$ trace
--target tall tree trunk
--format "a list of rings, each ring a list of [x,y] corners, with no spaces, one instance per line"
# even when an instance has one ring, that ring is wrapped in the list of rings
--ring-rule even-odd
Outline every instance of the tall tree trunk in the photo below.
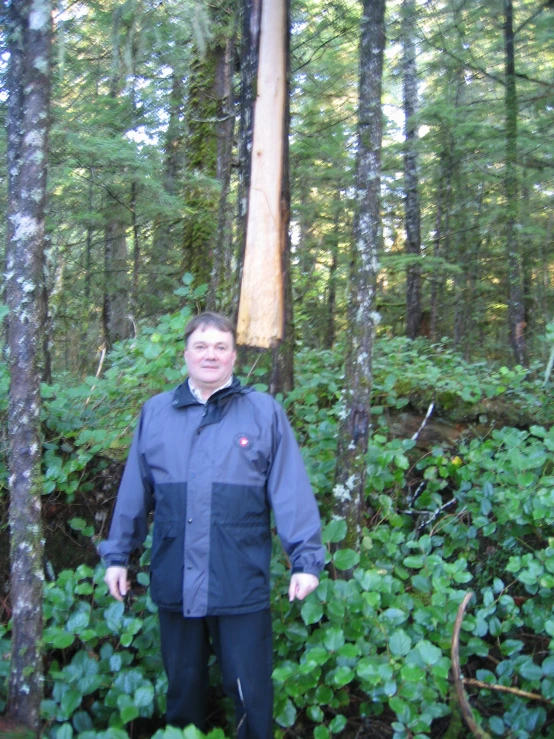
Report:
[[[352,547],[359,547],[366,478],[366,456],[369,432],[373,342],[375,326],[379,319],[375,311],[375,291],[378,256],[381,249],[382,229],[380,210],[381,147],[382,143],[382,114],[381,101],[383,58],[385,42],[385,0],[364,0],[361,27],[356,201],[348,320],[348,342],[344,390],[344,412],[339,434],[337,465],[334,491],[336,515],[346,520],[348,533],[344,545]]]
[[[213,250],[216,233],[216,219],[214,215],[218,209],[218,194],[213,183],[216,176],[217,139],[214,124],[218,116],[218,109],[216,89],[216,69],[224,50],[217,44],[204,54],[197,50],[197,56],[192,65],[189,83],[187,112],[188,122],[188,131],[186,145],[186,173],[185,204],[186,212],[183,231],[183,270],[194,275],[196,285],[209,284],[213,261]]]
[[[290,31],[288,0],[279,0],[272,4],[244,1],[243,9],[241,119],[239,147],[240,164],[239,201],[239,236],[242,240],[241,299],[238,321],[238,336],[244,343],[272,349],[272,375],[270,381],[270,392],[288,392],[294,385],[294,326],[292,304],[292,285],[290,271],[290,198],[288,137],[289,131],[289,61]],[[280,161],[270,147],[269,137],[273,146],[280,150]]]
[[[281,209],[281,219],[282,269],[284,293],[284,328],[283,339],[277,348],[273,349],[272,366],[272,374],[270,384],[270,391],[274,396],[278,393],[289,393],[294,387],[294,356],[295,332],[291,268],[291,244],[289,228],[290,222],[290,176],[289,153],[290,111],[290,0],[285,0],[285,88],[282,163]]]
[[[7,29],[10,57],[8,81],[9,99],[8,236],[6,274],[6,297],[9,310],[8,332],[10,383],[9,413],[10,521],[11,591],[13,627],[8,706],[9,714],[38,734],[40,726],[40,704],[43,692],[42,639],[42,623],[43,553],[41,507],[42,482],[40,468],[42,443],[40,431],[40,395],[39,356],[41,348],[44,315],[43,294],[43,255],[44,249],[47,148],[50,88],[51,0],[19,0],[8,5]]]
[[[104,228],[104,287],[102,319],[105,343],[108,349],[117,341],[128,337],[130,333],[127,313],[128,301],[128,287],[127,266],[128,256],[126,238],[126,220],[120,203],[115,192],[116,184],[114,175],[111,185],[108,189],[106,201],[106,224]],[[118,5],[113,13],[112,66],[110,82],[110,96],[114,101],[119,95],[121,72],[120,67],[119,42],[120,26],[124,5]]]
[[[261,16],[261,0],[241,0],[241,43],[240,66],[241,70],[239,135],[238,146],[238,172],[239,176],[238,195],[238,217],[237,240],[239,251],[238,265],[239,269],[239,284],[242,280],[242,272],[246,239],[246,227],[248,212],[248,194],[250,189],[254,104],[256,98]],[[237,294],[235,312],[238,312],[238,292]]]
[[[130,204],[132,223],[133,245],[133,267],[131,289],[131,295],[130,306],[133,316],[136,317],[138,312],[139,290],[139,283],[141,255],[140,236],[136,210],[137,208],[137,186],[136,181],[132,181],[131,188]]]
[[[130,323],[127,312],[128,304],[128,288],[127,269],[128,255],[125,228],[121,218],[114,214],[105,227],[104,236],[104,253],[105,257],[104,270],[104,298],[102,315],[104,335],[107,349],[111,348],[115,342],[127,338],[130,334]],[[111,202],[111,207],[118,208],[117,204]]]
[[[406,254],[411,257],[420,257],[421,250],[419,188],[418,179],[417,132],[416,115],[418,98],[416,58],[414,37],[415,33],[416,11],[415,0],[403,0],[402,10],[403,18],[402,28],[403,48],[403,87],[404,125],[405,142],[404,147],[405,218],[406,236]],[[420,291],[421,275],[420,264],[414,263],[407,267],[406,296],[406,335],[413,340],[419,333],[422,312]]]
[[[175,68],[172,75],[168,114],[168,127],[165,135],[164,154],[163,186],[164,192],[171,196],[178,196],[184,161],[184,151],[183,114],[185,98],[182,74]],[[167,294],[172,295],[175,278],[168,275],[172,265],[181,263],[182,233],[174,220],[161,217],[154,226],[152,262],[157,274],[150,291],[150,298],[155,297],[155,310],[163,310]]]
[[[508,314],[510,341],[516,362],[525,366],[527,362],[525,336],[525,324],[521,259],[517,231],[519,223],[519,193],[517,171],[517,100],[516,87],[513,18],[513,7],[512,0],[504,0],[505,81],[506,152],[505,163],[505,186],[507,219],[506,224],[506,245],[508,269]]]
[[[339,209],[336,207],[334,215],[334,225],[331,246],[331,263],[329,269],[327,306],[326,305],[327,316],[324,347],[332,349],[335,341],[336,331],[335,327],[336,323],[336,318],[335,314],[336,310],[337,274],[340,234],[340,216]]]
[[[220,184],[217,224],[217,229],[214,242],[212,268],[210,279],[207,302],[208,308],[228,311],[231,307],[231,294],[238,289],[238,285],[233,284],[233,273],[231,215],[228,201],[231,181],[234,127],[233,72],[235,41],[234,37],[225,42],[217,61],[215,86],[218,107],[216,129],[217,140],[216,163],[216,178]]]

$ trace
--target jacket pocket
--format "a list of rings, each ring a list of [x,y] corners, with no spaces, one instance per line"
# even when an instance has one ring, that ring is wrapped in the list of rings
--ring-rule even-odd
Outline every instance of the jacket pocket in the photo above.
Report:
[[[151,598],[158,606],[171,608],[182,605],[183,569],[184,532],[184,526],[172,520],[155,520],[154,523],[151,555]]]
[[[210,568],[208,602],[210,608],[235,609],[240,610],[249,606],[259,607],[269,601],[269,568],[271,552],[271,536],[268,524],[245,526],[215,524],[211,530]]]

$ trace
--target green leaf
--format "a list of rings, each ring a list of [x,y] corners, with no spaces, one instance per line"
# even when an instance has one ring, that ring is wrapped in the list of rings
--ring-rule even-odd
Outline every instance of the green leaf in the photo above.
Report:
[[[324,714],[322,710],[319,706],[312,705],[307,708],[307,714],[309,719],[315,723],[319,723],[323,722]]]
[[[88,612],[81,611],[71,615],[66,624],[66,630],[72,633],[76,633],[85,628],[88,627],[90,620],[90,613]]]
[[[344,730],[346,725],[347,721],[346,717],[341,714],[339,714],[333,718],[329,725],[329,729],[330,729],[332,733],[339,733]]]
[[[124,611],[124,606],[123,602],[114,601],[116,602],[111,603],[104,613],[104,618],[110,631],[117,633],[119,632],[122,626]]]
[[[403,629],[399,629],[391,634],[389,641],[389,648],[393,656],[406,656],[410,650],[412,645],[412,640]]]
[[[80,705],[83,697],[81,692],[69,688],[63,695],[60,705],[61,711],[66,718],[70,717]]]
[[[359,553],[351,549],[341,549],[334,553],[333,560],[336,567],[341,570],[349,570],[359,563],[360,559]]]
[[[441,650],[430,642],[426,640],[423,640],[416,645],[415,650],[417,650],[423,663],[430,666],[436,664],[442,656]]]
[[[154,697],[154,690],[153,685],[149,684],[139,687],[136,691],[134,697],[134,701],[135,705],[139,708],[149,706],[153,703]]]
[[[320,725],[315,728],[313,733],[314,739],[329,739],[330,735],[328,728],[326,726]]]
[[[332,519],[324,528],[322,532],[322,540],[324,544],[333,543],[337,543],[341,541],[345,538],[347,531],[347,525],[345,519]]]
[[[64,723],[55,730],[55,739],[72,739],[74,734],[73,727],[68,723]]]
[[[203,735],[201,731],[195,727],[191,725],[182,731],[182,739],[202,739]]]
[[[70,646],[75,641],[75,636],[62,629],[55,628],[48,630],[49,634],[45,630],[45,640],[53,645],[53,647],[59,649],[64,649]]]
[[[321,604],[312,601],[308,601],[304,603],[301,609],[301,615],[303,620],[306,625],[317,623],[322,618],[323,614],[323,608]]]
[[[326,648],[330,651],[336,651],[345,644],[345,639],[343,630],[338,627],[330,627],[326,632],[324,637],[323,642]]]
[[[70,527],[75,530],[79,531],[83,530],[86,526],[87,525],[85,520],[81,518],[73,518],[68,522]]]
[[[287,698],[285,702],[283,707],[275,717],[276,722],[281,726],[285,728],[291,727],[294,723],[296,719],[297,712],[295,707],[291,700]]]
[[[424,565],[424,557],[420,555],[407,556],[403,561],[404,566],[408,568],[415,569],[421,569]]]
[[[541,667],[535,664],[529,659],[520,666],[519,671],[520,675],[526,679],[532,681],[540,681],[543,675],[543,671]]]
[[[337,669],[333,676],[333,683],[339,688],[351,682],[355,675],[354,671],[350,667],[342,666]]]
[[[124,724],[132,721],[139,716],[139,710],[135,705],[130,705],[124,707],[120,712],[121,719]]]

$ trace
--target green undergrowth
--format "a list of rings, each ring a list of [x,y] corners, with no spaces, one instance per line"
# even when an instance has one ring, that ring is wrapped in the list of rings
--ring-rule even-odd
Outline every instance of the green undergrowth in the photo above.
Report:
[[[368,446],[365,526],[356,549],[340,548],[346,536],[346,522],[334,517],[333,479],[342,406],[340,353],[301,350],[296,359],[297,387],[282,401],[295,427],[324,519],[327,566],[319,587],[302,605],[287,600],[288,567],[277,541],[272,558],[276,737],[303,737],[362,736],[381,721],[389,726],[394,739],[467,738],[451,679],[452,632],[459,607],[468,589],[474,593],[462,623],[459,652],[467,692],[477,720],[490,737],[534,738],[554,736],[554,415],[547,385],[524,370],[466,363],[446,345],[381,338],[375,352],[371,441]],[[193,739],[204,736],[196,730],[162,729],[166,686],[159,653],[156,610],[148,594],[149,541],[135,570],[133,592],[124,605],[109,599],[101,567],[82,566],[58,573],[44,586],[46,674],[43,714],[45,739],[141,739],[150,725],[154,739]],[[124,342],[108,357],[105,374],[74,385],[67,380],[43,388],[44,490],[72,500],[77,493],[95,493],[90,470],[109,460],[123,460],[141,403],[149,396],[182,381],[182,328],[191,311],[187,308],[162,319],[155,329],[143,328],[139,338]],[[479,432],[458,433],[455,442],[422,447],[412,438],[394,438],[390,430],[390,415],[400,412],[424,413],[432,401],[437,415],[447,419],[480,418]],[[0,626],[0,711],[5,703],[11,624]],[[68,521],[73,530],[96,541],[101,523],[82,517]],[[519,425],[485,424],[481,416],[496,413],[501,398],[500,416],[524,419]],[[262,361],[254,368],[242,368],[263,390],[267,370]],[[207,736],[222,739],[233,723],[230,718]],[[187,276],[181,291],[186,299],[196,296]],[[212,681],[217,684],[217,665],[210,665]]]

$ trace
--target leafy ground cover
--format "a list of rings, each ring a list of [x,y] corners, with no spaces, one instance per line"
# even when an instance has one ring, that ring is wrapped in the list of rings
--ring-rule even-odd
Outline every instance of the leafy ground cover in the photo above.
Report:
[[[306,463],[324,515],[328,565],[319,587],[302,605],[287,603],[287,563],[276,541],[272,562],[277,737],[390,737],[394,739],[455,738],[468,737],[451,681],[451,634],[458,609],[468,589],[475,593],[462,623],[459,650],[466,691],[477,720],[489,737],[554,737],[554,435],[552,402],[538,372],[467,364],[447,346],[393,339],[378,342],[374,363],[373,426],[367,457],[368,473],[366,523],[358,549],[342,549],[346,523],[333,515],[333,478],[342,381],[339,353],[301,351],[297,358],[297,388],[282,400],[302,442]],[[43,706],[45,739],[138,739],[195,739],[201,732],[163,728],[165,682],[159,654],[156,613],[148,593],[149,542],[136,566],[134,591],[124,605],[109,599],[100,566],[83,565],[51,572],[45,588],[46,695]],[[190,310],[186,308],[115,348],[104,376],[73,385],[66,379],[44,389],[43,423],[45,431],[44,494],[70,506],[77,496],[97,495],[102,469],[123,459],[140,405],[146,397],[181,381],[181,331]],[[408,410],[422,413],[434,402],[434,415],[468,424],[455,441],[422,448],[414,438],[398,438],[390,432],[391,413]],[[74,535],[90,544],[106,529],[107,495],[97,511],[70,517],[67,523]],[[9,667],[10,623],[6,617],[0,627],[0,711],[6,699],[5,683]],[[212,721],[211,739],[224,739],[230,705],[224,701]],[[266,368],[257,365],[249,378],[263,386]],[[181,289],[185,296],[195,298],[188,283]],[[211,665],[212,675],[217,684],[217,664]]]

